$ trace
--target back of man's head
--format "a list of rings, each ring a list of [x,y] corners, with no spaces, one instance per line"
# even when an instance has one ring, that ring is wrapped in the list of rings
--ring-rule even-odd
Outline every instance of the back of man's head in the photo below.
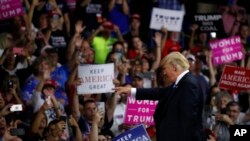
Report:
[[[177,66],[179,70],[179,71],[183,71],[188,70],[190,66],[188,61],[185,56],[184,56],[179,52],[171,52],[171,53],[164,57],[160,63],[160,67],[162,67],[167,64],[177,65]]]

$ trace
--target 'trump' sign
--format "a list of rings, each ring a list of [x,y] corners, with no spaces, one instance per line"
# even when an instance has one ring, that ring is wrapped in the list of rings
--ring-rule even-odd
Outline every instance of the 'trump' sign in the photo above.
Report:
[[[150,141],[150,139],[143,125],[140,125],[127,131],[123,133],[112,139],[112,141]]]
[[[150,27],[152,29],[160,30],[163,26],[166,26],[169,31],[181,31],[182,24],[184,13],[183,11],[170,10],[157,8],[154,8],[152,13]]]
[[[21,0],[0,0],[0,20],[2,20],[10,18],[17,16],[19,16],[23,14],[22,4]]]
[[[203,32],[207,31],[211,32],[213,31],[215,32],[221,30],[219,29],[223,29],[222,16],[221,14],[198,14],[200,15],[195,15],[194,18],[195,22],[200,26],[200,31],[205,31]]]
[[[82,84],[81,85],[77,87],[77,90],[78,94],[91,94],[95,93],[95,94],[99,93],[103,93],[112,92],[114,87],[113,83],[114,73],[114,65],[112,62],[111,64],[93,65],[83,65],[78,67],[78,75],[81,80]]]
[[[245,68],[229,66],[227,66],[225,67],[220,79],[219,86],[221,88],[223,88],[231,90],[250,90],[250,70],[245,69]]]
[[[153,115],[155,111],[156,106],[158,102],[159,101],[145,100],[136,100],[135,98],[129,97],[128,97],[127,101],[127,105],[125,117],[124,123],[131,124],[135,124],[144,123],[148,125],[154,125],[154,122]]]
[[[212,49],[213,63],[216,64],[221,64],[228,63],[234,61],[243,59],[244,57],[243,50],[242,52],[243,47],[241,43],[240,37],[238,36],[233,36],[235,37],[226,38],[221,40],[217,40],[209,42],[210,48]]]

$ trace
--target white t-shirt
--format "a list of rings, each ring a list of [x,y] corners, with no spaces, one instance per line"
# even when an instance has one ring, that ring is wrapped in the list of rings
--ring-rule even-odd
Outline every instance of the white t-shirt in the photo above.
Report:
[[[125,114],[126,108],[126,104],[122,103],[121,103],[117,104],[117,105],[114,112],[113,120],[113,124],[111,128],[111,130],[114,134],[116,136],[122,133],[124,131],[120,131],[119,128],[119,124],[120,126],[123,122],[124,123]]]
[[[245,117],[245,113],[240,112],[240,113],[237,119],[235,124],[243,125],[247,123],[243,122],[243,118]]]

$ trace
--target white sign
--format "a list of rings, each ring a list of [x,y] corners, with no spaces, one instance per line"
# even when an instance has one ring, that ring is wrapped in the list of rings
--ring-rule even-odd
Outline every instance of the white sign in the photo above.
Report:
[[[78,86],[77,89],[78,94],[95,94],[100,93],[98,94],[104,93],[113,92],[114,84],[113,86],[114,72],[114,64],[112,63],[110,64],[92,65],[83,65],[78,67],[78,76],[81,80],[82,84]]]
[[[152,16],[151,17],[150,28],[153,29],[159,30],[163,27],[165,27],[169,30],[167,31],[175,31],[180,32],[182,27],[183,18],[184,14],[184,11],[168,10],[167,9],[153,8]]]

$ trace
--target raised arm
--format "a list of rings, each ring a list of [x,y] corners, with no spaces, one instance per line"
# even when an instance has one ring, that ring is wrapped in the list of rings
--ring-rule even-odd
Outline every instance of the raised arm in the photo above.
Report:
[[[167,28],[163,27],[162,29],[163,33],[163,36],[161,46],[161,51],[163,51],[166,41],[168,37],[168,32]]]
[[[36,134],[40,134],[38,135],[43,136],[43,132],[42,134],[43,131],[40,129],[40,125],[43,120],[44,117],[45,119],[45,114],[44,114],[47,109],[49,109],[49,106],[45,101],[42,106],[39,109],[35,117],[35,119],[32,124],[31,127],[32,132]]]
[[[111,122],[113,118],[114,113],[116,105],[117,105],[117,97],[118,95],[114,93],[114,94],[111,95],[108,99],[105,106],[106,106],[107,116],[108,122]]]
[[[69,13],[65,13],[63,14],[64,20],[66,27],[67,36],[70,37],[71,28],[71,24],[69,16]]]
[[[150,70],[151,72],[155,72],[155,70],[159,67],[161,59],[161,51],[162,41],[162,37],[161,33],[157,32],[156,31],[155,36],[153,39],[155,42],[156,48],[155,46],[156,51],[155,49],[156,55],[155,54],[156,58],[152,65],[151,69]]]
[[[77,122],[79,117],[80,117],[79,102],[79,98],[76,90],[76,86],[81,83],[79,79],[77,77],[77,73],[78,65],[75,65],[75,66],[71,72],[69,78],[67,82],[67,84],[70,89],[74,89],[73,92],[74,92],[73,96],[73,100],[71,108],[71,114],[76,118]]]
[[[128,0],[122,0],[122,7],[123,5],[122,9],[123,7],[123,12],[125,15],[129,15],[129,7],[127,1]]]
[[[128,62],[129,63],[127,60],[126,62],[124,62],[118,66],[119,73],[117,78],[120,82],[121,84],[125,84],[126,82],[126,75],[129,71],[128,72],[129,66]]]
[[[108,99],[106,103],[106,107],[108,122],[112,122],[111,121],[113,118],[114,113],[117,103],[118,94],[114,93],[108,98]],[[114,82],[115,86],[119,86],[120,84],[121,83],[117,80],[114,80]]]
[[[24,4],[27,9],[30,9],[30,5],[31,6],[28,0],[23,0]]]
[[[81,131],[77,122],[73,117],[74,116],[70,115],[69,120],[69,125],[73,127],[75,130],[75,141],[83,141],[83,139]]]
[[[115,5],[116,0],[109,0],[108,7],[109,12],[111,12],[113,9]]]
[[[216,74],[215,69],[212,63],[212,52],[210,51],[208,51],[206,57],[207,55],[208,69],[209,67],[210,77],[210,86],[213,86],[216,82]]]
[[[97,29],[91,34],[87,40],[88,40],[88,42],[92,43],[93,40],[95,36],[96,36],[105,29],[103,27],[101,24],[98,29]]]
[[[40,4],[39,1],[40,0],[33,0],[28,12],[28,24],[30,25],[28,25],[31,29],[32,22],[34,11],[35,8]]]
[[[118,40],[124,42],[123,36],[122,35],[120,31],[118,26],[114,25],[114,31],[117,35]]]
[[[42,99],[42,91],[45,81],[50,79],[50,72],[47,70],[45,70],[42,78],[39,79],[39,82],[37,86],[36,87],[35,91],[34,91],[31,100],[32,98],[33,111],[36,112],[40,109],[45,102],[44,103],[44,99]]]
[[[17,104],[22,104],[23,106],[23,103],[19,96],[19,94],[17,92],[16,88],[12,88],[11,87],[10,92],[13,96],[17,102]]]
[[[62,112],[60,108],[59,104],[54,95],[55,94],[51,94],[50,97],[51,97],[51,101],[54,107],[57,118],[60,118],[58,117],[62,116]]]
[[[189,40],[189,44],[188,45],[190,51],[193,47],[194,45],[194,43],[195,31],[197,30],[199,26],[197,24],[193,24],[191,27],[191,35]]]
[[[70,61],[71,60],[76,49],[80,49],[81,45],[82,45],[82,41],[81,34],[85,28],[85,27],[82,26],[82,21],[77,21],[75,25],[75,33],[69,43],[69,45],[67,51],[67,61]]]
[[[93,120],[91,129],[89,137],[90,141],[98,141],[98,138],[99,130],[98,126],[102,119],[103,117],[104,119],[103,115],[104,114],[99,111],[95,113]]]

